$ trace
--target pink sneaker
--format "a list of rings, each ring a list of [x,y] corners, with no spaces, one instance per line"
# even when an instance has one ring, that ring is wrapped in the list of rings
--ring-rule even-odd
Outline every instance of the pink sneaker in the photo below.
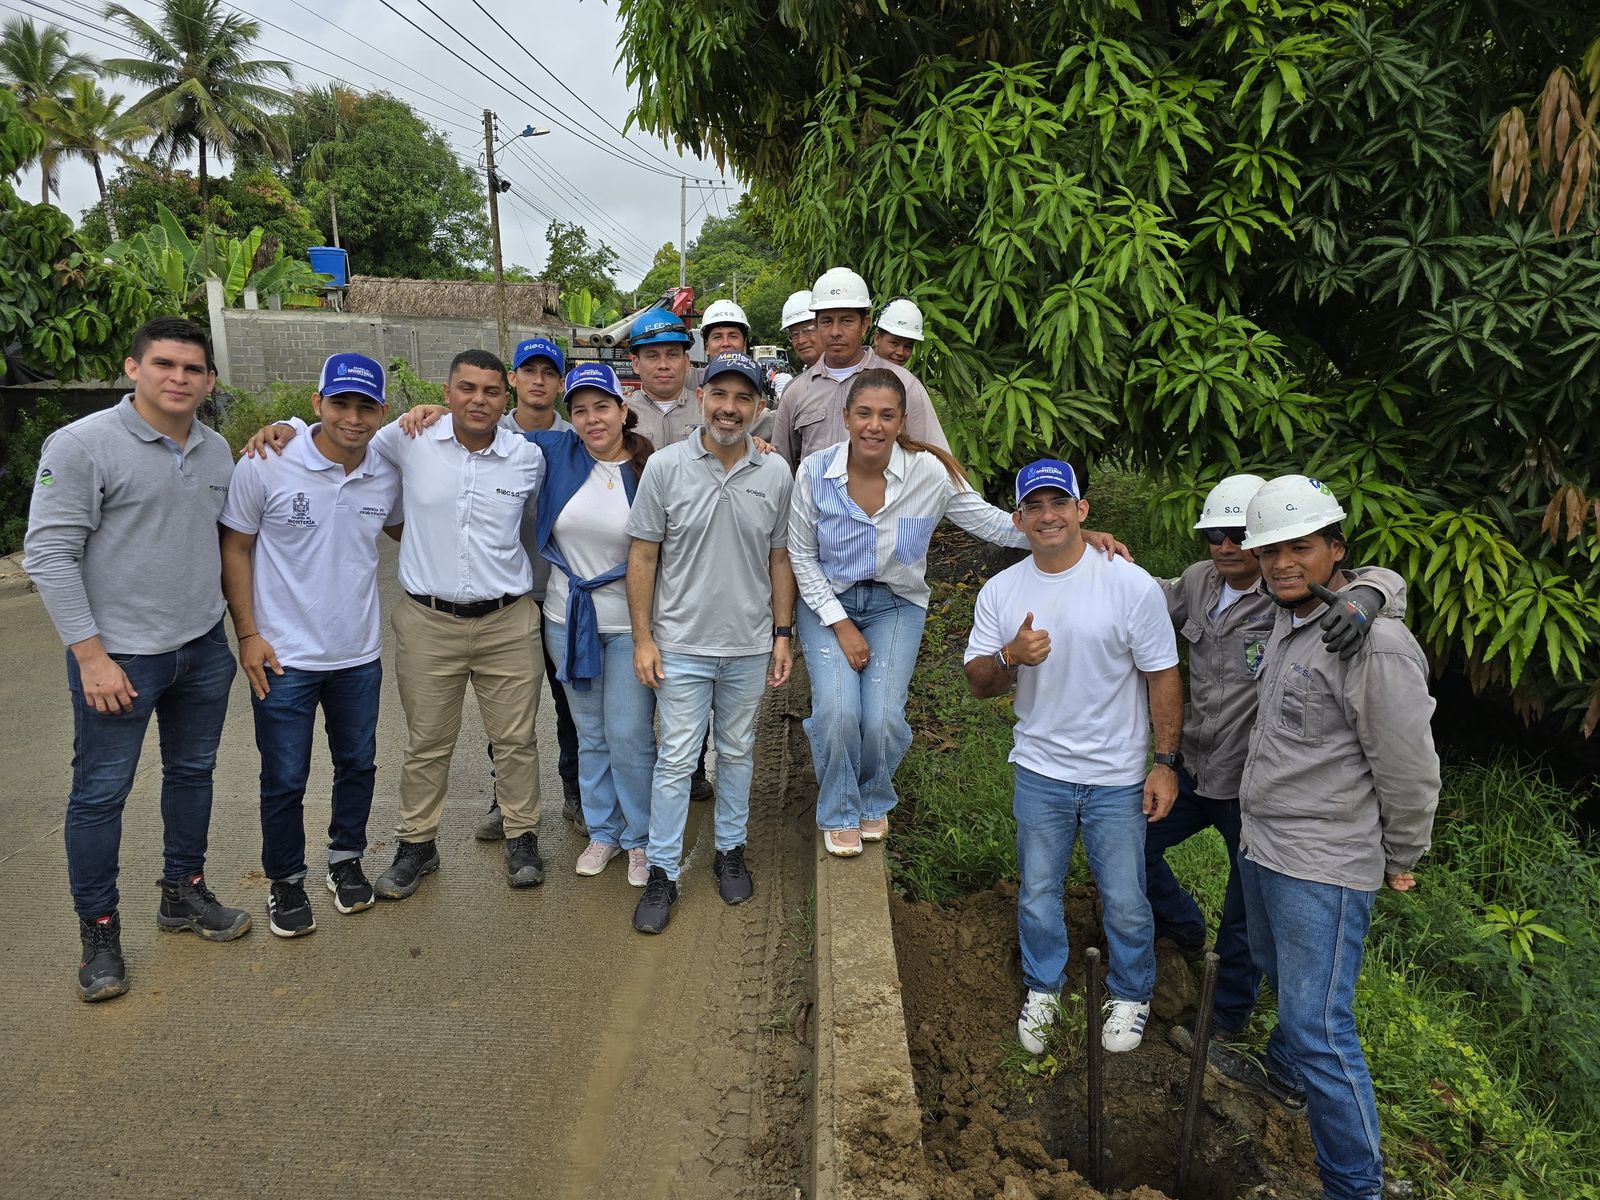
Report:
[[[627,874],[628,882],[631,886],[643,888],[647,885],[649,869],[647,859],[647,852],[644,847],[630,849],[627,853],[628,859]]]
[[[580,876],[595,876],[601,873],[610,860],[621,853],[620,847],[598,841],[591,841],[578,858],[576,865],[576,873]]]

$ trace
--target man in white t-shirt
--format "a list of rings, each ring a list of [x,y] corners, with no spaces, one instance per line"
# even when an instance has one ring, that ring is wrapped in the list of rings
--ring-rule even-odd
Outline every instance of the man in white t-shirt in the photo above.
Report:
[[[1013,753],[1019,873],[1019,936],[1027,995],[1018,1024],[1019,1039],[1032,1054],[1041,1052],[1058,1007],[1069,952],[1061,891],[1079,832],[1101,897],[1109,957],[1109,1003],[1101,1041],[1109,1052],[1129,1051],[1139,1046],[1155,983],[1154,926],[1144,887],[1145,825],[1164,818],[1176,798],[1182,695],[1175,636],[1160,587],[1148,573],[1128,561],[1087,553],[1080,528],[1089,511],[1070,465],[1046,459],[1024,467],[1017,477],[1015,523],[1027,538],[1033,555],[989,579],[979,594],[964,662],[970,690],[980,698],[1016,691]],[[1152,722],[1155,730],[1155,764],[1146,770]]]
[[[222,583],[238,637],[240,662],[250,683],[261,768],[262,864],[270,885],[268,913],[271,932],[286,938],[313,933],[317,926],[304,886],[307,873],[303,806],[318,706],[323,713],[333,768],[327,883],[338,912],[349,914],[372,907],[375,895],[361,868],[375,779],[376,732],[382,676],[376,537],[386,527],[398,537],[400,472],[367,447],[386,415],[385,380],[382,365],[361,354],[341,353],[328,358],[312,405],[321,421],[278,456],[242,458],[236,467],[221,521]]]

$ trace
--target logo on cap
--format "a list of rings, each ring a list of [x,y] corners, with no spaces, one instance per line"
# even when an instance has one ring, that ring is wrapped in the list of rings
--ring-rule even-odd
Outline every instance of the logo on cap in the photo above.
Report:
[[[1074,471],[1069,464],[1056,460],[1041,460],[1024,466],[1018,474],[1016,484],[1016,499],[1019,504],[1032,491],[1045,487],[1057,488],[1075,499],[1081,498]]]

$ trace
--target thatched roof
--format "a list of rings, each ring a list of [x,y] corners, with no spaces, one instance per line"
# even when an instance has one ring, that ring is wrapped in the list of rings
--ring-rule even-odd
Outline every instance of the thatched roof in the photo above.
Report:
[[[345,299],[345,311],[354,314],[380,314],[398,316],[447,317],[494,320],[497,316],[495,284],[488,282],[396,279],[353,275]],[[506,283],[508,322],[538,325],[559,314],[557,285],[552,282]]]

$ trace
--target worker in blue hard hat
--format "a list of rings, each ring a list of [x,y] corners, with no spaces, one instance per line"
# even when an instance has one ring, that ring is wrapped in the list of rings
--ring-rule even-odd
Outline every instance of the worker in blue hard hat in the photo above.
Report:
[[[637,315],[630,330],[629,351],[634,369],[641,381],[641,393],[634,398],[633,409],[638,415],[638,431],[660,449],[681,440],[701,422],[693,388],[689,383],[690,365],[688,351],[693,339],[682,319],[665,308],[650,308]]]

